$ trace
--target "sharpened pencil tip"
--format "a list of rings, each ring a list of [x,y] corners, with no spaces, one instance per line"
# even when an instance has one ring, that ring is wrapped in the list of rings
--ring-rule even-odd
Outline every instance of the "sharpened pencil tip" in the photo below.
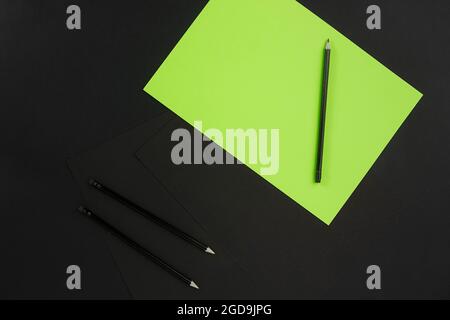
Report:
[[[330,50],[331,48],[330,40],[328,38],[326,44],[325,48],[326,50]]]
[[[193,281],[190,282],[190,287],[192,287],[198,290],[199,288],[195,282]]]
[[[206,247],[208,248],[204,251],[209,254],[215,255],[215,253],[210,247]]]

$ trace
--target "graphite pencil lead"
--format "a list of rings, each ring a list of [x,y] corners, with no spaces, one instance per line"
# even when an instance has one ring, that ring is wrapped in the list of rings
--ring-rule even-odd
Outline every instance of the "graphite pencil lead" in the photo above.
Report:
[[[325,49],[328,50],[332,49],[331,48],[330,40],[328,38],[327,40]]]
[[[205,251],[205,252],[210,254],[215,255],[215,252],[209,247],[207,247]]]
[[[199,288],[195,282],[193,281],[190,282],[190,287],[192,287],[198,290]]]

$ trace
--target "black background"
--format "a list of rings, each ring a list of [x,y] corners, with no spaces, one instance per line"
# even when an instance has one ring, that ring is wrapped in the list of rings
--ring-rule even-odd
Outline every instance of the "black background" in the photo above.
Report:
[[[86,222],[73,212],[82,199],[66,163],[68,158],[90,149],[164,112],[164,108],[142,91],[143,87],[207,2],[198,0],[132,1],[76,1],[82,11],[82,31],[68,31],[65,24],[68,1],[35,1],[1,0],[0,5],[0,61],[1,147],[0,151],[1,187],[0,298],[133,298],[100,232],[86,232]],[[334,1],[328,0],[301,2],[423,93],[424,97],[359,187],[345,208],[346,212],[338,216],[330,229],[346,239],[349,251],[368,259],[355,259],[354,270],[348,270],[349,274],[360,273],[360,286],[365,287],[365,268],[371,264],[380,264],[383,271],[383,291],[354,296],[355,282],[339,289],[343,297],[386,298],[450,298],[450,234],[448,164],[450,97],[448,79],[450,75],[448,38],[450,7],[449,1],[376,1],[382,10],[382,31],[369,31],[366,27],[366,9],[372,2],[360,0]],[[65,285],[66,267],[71,264],[80,264],[83,271],[83,291],[68,291]],[[371,254],[383,257],[382,261],[369,261]],[[371,241],[359,241],[368,233]]]

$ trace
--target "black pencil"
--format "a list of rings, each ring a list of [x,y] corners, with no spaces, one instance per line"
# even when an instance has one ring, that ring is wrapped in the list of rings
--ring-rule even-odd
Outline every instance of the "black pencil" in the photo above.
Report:
[[[192,288],[199,289],[199,288],[195,282],[185,275],[177,270],[173,267],[146,249],[104,220],[93,213],[92,210],[86,208],[81,205],[78,210],[89,217],[102,227],[116,236],[122,240],[127,244],[148,258],[153,262],[176,278],[180,280]]]
[[[323,71],[322,88],[322,94],[320,115],[319,134],[318,151],[317,155],[316,178],[316,182],[320,183],[322,179],[323,154],[325,139],[325,131],[326,115],[327,101],[328,87],[329,71],[330,63],[331,47],[330,42],[328,39],[325,46],[325,55]]]
[[[159,226],[175,235],[198,248],[207,253],[212,254],[216,253],[208,246],[176,227],[152,213],[129,200],[115,191],[105,186],[99,182],[93,179],[88,182],[91,186],[119,202],[125,206],[133,210],[143,216],[147,218]]]

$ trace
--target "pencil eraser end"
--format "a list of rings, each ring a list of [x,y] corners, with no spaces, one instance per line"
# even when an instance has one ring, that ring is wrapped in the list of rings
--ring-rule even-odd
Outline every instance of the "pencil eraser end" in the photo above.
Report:
[[[315,181],[316,183],[320,183],[321,181],[321,173],[319,172],[317,172]]]
[[[78,209],[79,212],[86,215],[90,216],[92,213],[91,211],[83,206],[80,206]]]

